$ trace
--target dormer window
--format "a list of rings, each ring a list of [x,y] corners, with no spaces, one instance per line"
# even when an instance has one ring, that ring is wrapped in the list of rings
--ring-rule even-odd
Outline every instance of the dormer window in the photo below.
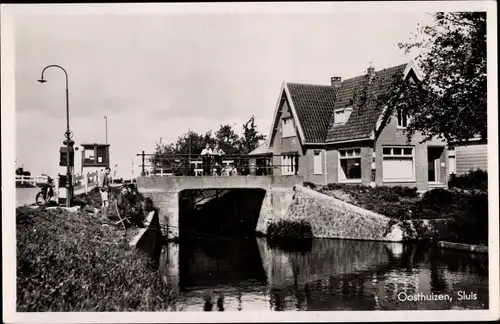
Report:
[[[407,127],[408,125],[409,120],[409,116],[402,111],[403,110],[398,109],[397,112],[397,126],[398,128],[403,129]]]
[[[352,107],[344,107],[346,108],[335,109],[334,124],[334,125],[338,125],[345,124],[348,120],[352,111]]]

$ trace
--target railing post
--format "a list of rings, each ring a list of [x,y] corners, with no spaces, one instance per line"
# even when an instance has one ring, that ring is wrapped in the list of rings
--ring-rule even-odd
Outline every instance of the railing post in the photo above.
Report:
[[[24,184],[24,177],[25,176],[21,175],[21,184]]]

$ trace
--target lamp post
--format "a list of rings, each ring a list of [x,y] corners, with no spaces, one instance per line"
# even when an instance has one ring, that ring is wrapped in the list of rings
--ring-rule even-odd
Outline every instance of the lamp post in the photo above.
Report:
[[[106,142],[104,143],[108,144],[108,139],[107,124],[107,116],[104,116],[105,122],[105,128]]]
[[[44,72],[49,68],[53,67],[61,69],[64,73],[66,78],[66,84],[65,82],[66,88],[66,132],[65,132],[67,151],[67,160],[66,158],[67,164],[66,183],[65,188],[66,186],[66,206],[71,208],[71,191],[72,185],[70,161],[70,143],[72,135],[69,125],[69,107],[68,84],[68,75],[65,69],[58,65],[48,65],[42,70],[41,77],[37,82],[44,83],[48,81],[44,79]]]

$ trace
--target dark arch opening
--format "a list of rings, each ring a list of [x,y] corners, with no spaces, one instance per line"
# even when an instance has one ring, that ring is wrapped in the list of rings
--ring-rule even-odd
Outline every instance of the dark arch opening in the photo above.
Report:
[[[184,190],[179,193],[179,239],[187,238],[192,239],[198,237],[228,238],[251,237],[255,235],[255,230],[266,191],[262,189],[204,189],[200,190]]]
[[[179,282],[181,290],[221,285],[227,285],[236,286],[243,282],[250,280],[256,285],[265,285],[266,278],[255,236],[255,231],[262,204],[266,191],[262,189],[204,189],[202,190],[184,190],[179,193],[179,237],[180,241],[179,260]]]

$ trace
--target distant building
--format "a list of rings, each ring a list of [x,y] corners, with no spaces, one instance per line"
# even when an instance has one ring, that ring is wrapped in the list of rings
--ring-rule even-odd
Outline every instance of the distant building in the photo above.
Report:
[[[109,144],[100,144],[95,143],[91,144],[81,144],[82,150],[81,171],[83,175],[85,169],[90,172],[99,171],[105,168],[110,166]]]
[[[272,151],[269,147],[269,140],[265,140],[262,144],[248,154],[250,157],[249,162],[250,174],[261,175],[271,175],[273,171],[272,162]]]
[[[476,138],[465,145],[461,145],[456,143],[449,143],[449,174],[461,175],[471,171],[480,169],[486,171],[488,168],[488,154],[487,141]]]

